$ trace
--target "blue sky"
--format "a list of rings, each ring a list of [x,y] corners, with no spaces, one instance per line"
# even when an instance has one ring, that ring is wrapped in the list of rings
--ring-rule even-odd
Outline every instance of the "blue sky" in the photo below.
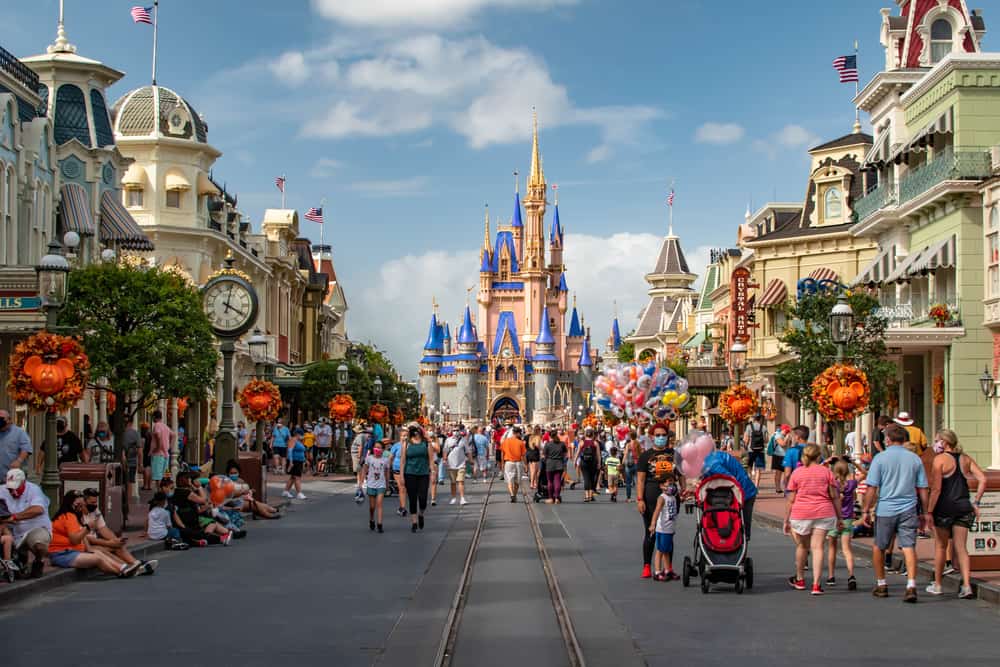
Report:
[[[567,229],[568,281],[602,344],[616,303],[627,331],[645,300],[644,275],[666,228],[665,193],[676,180],[675,228],[693,265],[702,266],[709,247],[731,244],[748,203],[804,198],[808,145],[848,133],[853,121],[853,86],[840,84],[830,62],[860,40],[862,80],[867,81],[884,59],[878,40],[881,0],[777,3],[575,0],[290,0],[281,3],[189,0],[162,0],[158,82],[181,93],[207,118],[210,142],[224,153],[214,173],[240,195],[241,207],[257,224],[264,209],[281,203],[272,179],[283,172],[288,177],[288,205],[304,210],[326,196],[327,234],[351,308],[348,324],[351,337],[373,340],[388,350],[403,372],[413,374],[434,294],[446,318],[455,319],[476,276],[486,201],[493,217],[510,218],[514,168],[527,173],[532,106],[537,106],[546,177],[559,187],[561,220]],[[81,53],[128,73],[108,94],[111,100],[149,81],[151,29],[130,21],[131,0],[66,0],[66,31]],[[57,0],[6,0],[0,44],[21,57],[42,52],[55,36]],[[318,226],[302,221],[303,233],[318,239]]]

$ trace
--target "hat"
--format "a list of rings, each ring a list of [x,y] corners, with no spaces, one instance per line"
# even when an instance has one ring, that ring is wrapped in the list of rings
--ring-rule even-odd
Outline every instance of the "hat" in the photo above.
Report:
[[[896,417],[893,421],[897,424],[905,427],[913,425],[914,421],[908,412],[904,411],[900,411]]]
[[[18,468],[13,468],[7,472],[5,484],[6,488],[13,490],[20,488],[25,481],[26,477],[24,471]]]
[[[791,432],[792,429],[790,425],[786,424],[782,424],[781,427],[781,431],[786,434]]]

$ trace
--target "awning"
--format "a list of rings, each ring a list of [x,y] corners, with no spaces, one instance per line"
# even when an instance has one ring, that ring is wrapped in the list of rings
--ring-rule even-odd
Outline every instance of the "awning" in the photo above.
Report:
[[[75,183],[66,183],[60,187],[61,202],[60,209],[62,221],[63,231],[74,231],[81,235],[93,236],[94,232],[94,226],[91,214],[88,193],[84,187]]]
[[[171,171],[166,174],[165,181],[165,188],[169,191],[185,191],[190,189],[191,185],[184,175],[178,171]]]
[[[838,277],[836,272],[828,267],[820,267],[811,272],[808,277],[818,281],[828,280],[835,281]]]
[[[760,308],[767,308],[783,302],[787,299],[788,293],[787,287],[783,281],[779,279],[771,279],[768,283],[757,305]]]
[[[706,335],[704,329],[695,334],[684,343],[682,347],[689,349],[698,349],[703,345],[706,339]]]
[[[953,131],[953,110],[950,108],[931,123],[919,131],[907,144],[905,149],[907,152],[924,150],[928,143],[932,142],[935,134],[951,134]]]
[[[890,148],[888,128],[886,128],[885,132],[876,140],[864,158],[863,165],[866,167],[871,167],[880,168],[890,160]]]
[[[912,252],[904,258],[886,278],[884,283],[903,282],[909,280],[909,270],[912,265],[919,260],[923,252],[922,248]]]
[[[726,368],[714,367],[704,367],[688,366],[686,378],[688,381],[689,390],[709,390],[714,389],[720,391],[730,386],[730,379],[729,372]]]
[[[146,173],[143,167],[134,162],[122,177],[122,184],[125,189],[133,190],[136,189],[144,189],[147,179]]]
[[[198,195],[221,195],[221,191],[204,172],[199,172],[198,177]]]
[[[955,267],[956,257],[956,243],[955,236],[953,235],[945,239],[940,240],[926,247],[920,254],[909,266],[907,270],[907,276],[914,276],[926,272],[932,272],[938,269]]]
[[[883,283],[887,277],[895,268],[895,250],[894,246],[890,246],[890,248],[882,250],[859,274],[852,282],[852,286],[857,285],[878,285]]]
[[[101,221],[100,234],[100,241],[107,245],[116,245],[122,248],[141,251],[153,250],[153,245],[119,200],[116,193],[109,191],[102,192],[100,216]]]

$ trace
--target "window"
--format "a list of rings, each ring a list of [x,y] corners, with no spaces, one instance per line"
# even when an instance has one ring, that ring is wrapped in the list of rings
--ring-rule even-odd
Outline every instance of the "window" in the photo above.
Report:
[[[143,205],[143,199],[144,191],[141,189],[128,189],[126,192],[126,205],[130,208],[141,208]],[[168,202],[170,195],[168,191]]]
[[[989,230],[996,230],[1000,229],[1000,203],[993,206],[990,214],[989,223]]]
[[[989,264],[997,264],[1000,260],[1000,237],[996,234],[991,234],[989,237]]]
[[[990,266],[988,272],[989,296],[994,298],[1000,296],[1000,267],[996,266]]]
[[[180,200],[181,192],[177,190],[169,190],[166,194],[166,206],[170,208],[180,208]]]
[[[57,89],[54,125],[54,134],[56,143],[60,145],[74,138],[81,142],[84,146],[91,147],[89,124],[84,96],[80,88],[71,84],[64,84]]]
[[[930,33],[931,43],[931,63],[937,63],[952,51],[952,24],[947,20],[942,18],[937,20],[932,24]]]
[[[842,205],[841,192],[839,188],[834,186],[829,188],[826,192],[824,198],[824,222],[828,222],[839,221],[842,215]]]

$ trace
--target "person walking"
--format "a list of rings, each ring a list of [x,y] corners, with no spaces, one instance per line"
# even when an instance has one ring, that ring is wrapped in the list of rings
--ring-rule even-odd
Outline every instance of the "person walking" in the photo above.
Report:
[[[548,503],[562,504],[561,495],[563,476],[565,470],[567,457],[567,448],[564,442],[559,438],[555,428],[549,431],[549,440],[545,443],[542,454],[545,464],[545,471],[548,493]]]
[[[583,440],[578,449],[576,465],[584,485],[584,502],[594,502],[598,475],[601,459],[600,449],[594,437],[594,431],[593,427],[586,427]]]
[[[287,460],[288,442],[291,437],[291,431],[283,422],[281,418],[277,418],[272,432],[272,447],[273,457],[272,466],[274,474],[283,474],[286,472]]]
[[[367,426],[363,426],[353,440],[351,445],[352,471],[356,476],[356,482],[355,503],[360,504],[363,500],[363,493],[362,488],[364,480],[362,476],[362,467],[370,448],[369,444],[371,440],[371,429]]]
[[[331,468],[335,467],[336,463],[331,460],[331,456],[333,440],[333,430],[325,417],[322,417],[314,428],[317,472],[321,469],[324,477],[329,476]]]
[[[431,467],[431,462],[438,453],[439,449],[437,443],[428,441],[424,434],[418,426],[412,424],[408,430],[408,439],[402,449],[401,467],[404,477],[404,483],[408,500],[411,523],[411,531],[415,533],[418,529],[423,530],[425,523],[424,514],[426,510],[430,483]]]
[[[306,448],[303,443],[298,428],[288,443],[288,448],[287,456],[290,464],[289,477],[287,481],[283,495],[288,498],[296,498],[300,500],[304,500],[308,498],[302,493],[302,484],[301,480],[306,461]],[[292,488],[296,490],[296,495],[291,492]]]
[[[661,422],[653,426],[651,430],[653,446],[641,453],[637,463],[637,510],[642,518],[643,526],[643,561],[642,578],[652,578],[651,566],[655,544],[655,538],[648,529],[652,522],[653,516],[661,490],[661,485],[669,479],[674,478],[679,488],[684,488],[685,482],[683,475],[675,473],[675,452],[671,444],[671,433],[667,425]]]
[[[624,445],[623,461],[624,473],[624,480],[626,495],[626,503],[632,502],[632,491],[636,481],[637,465],[638,458],[641,454],[641,446],[637,438],[635,428],[629,430],[628,438]]]
[[[617,502],[618,487],[622,462],[618,455],[618,447],[612,447],[607,458],[605,459],[604,463],[607,479],[607,486],[611,502]]]
[[[974,599],[970,581],[970,559],[966,545],[969,529],[978,522],[980,502],[986,489],[986,476],[975,460],[963,453],[956,434],[950,429],[942,429],[937,432],[933,445],[935,455],[930,474],[928,511],[932,514],[935,531],[935,547],[934,580],[925,590],[932,595],[942,595],[941,583],[950,539],[962,579],[958,597],[962,599]],[[974,499],[970,501],[970,493],[967,479],[970,475],[976,479],[977,487]]]
[[[876,573],[876,584],[873,590],[873,597],[888,598],[889,593],[885,577],[885,552],[895,538],[903,552],[908,576],[903,602],[917,603],[916,577],[917,571],[916,538],[920,527],[931,522],[931,515],[918,516],[918,499],[923,509],[929,506],[928,482],[924,467],[919,457],[902,446],[907,440],[907,432],[897,424],[891,424],[885,428],[886,450],[874,457],[867,476],[868,489],[865,494],[862,522],[867,527],[876,526],[872,560]],[[874,514],[874,523],[872,508],[877,497],[878,502]]]
[[[390,447],[390,454],[392,463],[391,470],[397,486],[397,494],[399,505],[396,511],[398,516],[403,517],[407,516],[406,501],[406,494],[405,483],[401,468],[402,450],[405,445],[408,436],[407,431],[403,429],[399,429],[399,439]]]
[[[820,464],[821,450],[817,445],[809,444],[802,452],[802,466],[793,471],[786,486],[787,493],[784,532],[793,536],[796,545],[795,574],[788,579],[790,585],[797,590],[805,590],[804,572],[810,552],[812,556],[812,595],[823,595],[824,591],[820,583],[825,542],[829,533],[842,530],[843,525],[840,516],[841,501],[836,482],[830,469]]]
[[[542,438],[542,431],[541,426],[536,425],[533,429],[533,433],[529,438],[527,444],[526,456],[525,456],[529,471],[529,485],[532,490],[537,490],[541,457],[541,449],[543,445]]]
[[[744,443],[748,452],[748,466],[754,486],[759,486],[761,474],[765,467],[765,452],[767,445],[767,430],[763,423],[763,418],[761,414],[756,414],[744,436]]]
[[[792,431],[791,437],[792,441],[790,446],[786,445],[785,450],[785,454],[782,464],[783,469],[782,484],[781,488],[787,492],[787,483],[794,469],[798,468],[801,464],[801,456],[808,440],[809,432],[809,428],[803,425],[798,425]]]
[[[467,445],[467,440],[462,432],[458,432],[454,435],[456,439],[446,457],[447,468],[450,485],[451,498],[449,504],[453,505],[459,502],[463,506],[467,504],[464,494],[466,472],[466,468],[469,461]]]
[[[525,468],[526,444],[521,438],[521,428],[516,426],[512,430],[512,435],[503,439],[501,443],[501,447],[504,464],[503,468],[511,503],[515,503],[517,494],[519,492],[521,476]]]
[[[154,410],[153,415],[152,438],[150,448],[150,456],[151,478],[153,483],[158,486],[159,482],[164,478],[168,466],[171,446],[171,442],[174,436],[170,428],[164,423],[162,411]]]
[[[479,426],[474,431],[472,438],[473,443],[476,448],[476,466],[478,475],[481,482],[485,483],[490,470],[491,462],[489,455],[489,439],[486,435],[484,426]]]
[[[383,447],[388,447],[391,441],[387,436],[382,443],[376,443],[371,453],[367,456],[363,465],[363,471],[365,475],[365,483],[369,504],[369,527],[372,532],[377,529],[378,533],[383,533],[383,503],[387,485],[387,478],[392,462],[392,457],[383,457]]]
[[[791,432],[791,426],[787,424],[782,424],[770,438],[768,446],[768,455],[770,459],[770,468],[773,473],[773,478],[775,490],[781,496],[784,492],[782,482],[784,469],[783,464],[784,456],[786,452],[785,448],[785,444],[789,441]]]
[[[657,501],[649,528],[649,532],[654,535],[655,543],[655,569],[654,580],[664,582],[676,580],[681,578],[674,573],[672,566],[673,545],[675,530],[675,522],[679,509],[679,490],[671,477],[661,483],[661,493]]]
[[[833,463],[832,470],[841,499],[839,516],[842,526],[828,533],[828,577],[826,581],[826,586],[834,586],[838,541],[840,545],[848,572],[848,589],[852,591],[856,590],[857,585],[854,573],[854,561],[852,547],[853,529],[858,482],[850,474],[850,467],[847,459],[838,459]]]

